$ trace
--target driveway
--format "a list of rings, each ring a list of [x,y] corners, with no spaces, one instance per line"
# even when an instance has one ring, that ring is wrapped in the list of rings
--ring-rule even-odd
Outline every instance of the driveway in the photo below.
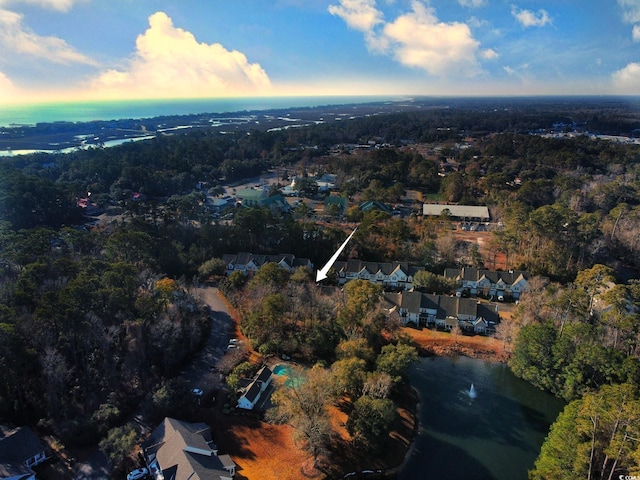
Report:
[[[204,347],[187,367],[182,371],[182,377],[190,382],[190,388],[199,388],[204,391],[205,396],[219,387],[220,381],[219,374],[211,370],[224,354],[233,332],[233,321],[226,304],[219,296],[217,287],[199,287],[192,290],[193,295],[200,298],[210,308],[211,324],[211,330]]]
[[[210,395],[213,390],[217,389],[220,382],[219,374],[212,371],[211,369],[224,353],[233,328],[233,322],[228,308],[218,295],[218,289],[214,287],[200,287],[193,289],[192,294],[202,300],[209,307],[212,322],[210,334],[204,347],[184,370],[181,375],[190,382],[190,388],[199,388],[203,390],[205,396]],[[76,464],[73,480],[104,480],[110,477],[111,468],[106,457],[100,450],[96,449],[84,462]]]

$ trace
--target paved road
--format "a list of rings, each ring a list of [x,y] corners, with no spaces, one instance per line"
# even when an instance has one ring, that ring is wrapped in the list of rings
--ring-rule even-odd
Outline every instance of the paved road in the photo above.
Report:
[[[190,388],[199,388],[207,394],[219,386],[219,374],[210,370],[224,354],[232,333],[233,325],[232,319],[226,304],[218,297],[218,289],[213,287],[201,287],[193,289],[194,296],[198,297],[210,308],[212,321],[210,334],[204,347],[198,355],[186,368],[181,375],[190,382]]]
[[[190,383],[191,388],[201,388],[207,396],[219,383],[218,373],[211,372],[211,368],[224,353],[232,330],[232,319],[226,305],[218,295],[218,289],[213,287],[200,287],[191,292],[210,307],[212,321],[211,332],[203,349],[185,369],[182,374]],[[72,480],[104,480],[109,478],[111,469],[105,455],[98,449],[83,462],[78,464]]]

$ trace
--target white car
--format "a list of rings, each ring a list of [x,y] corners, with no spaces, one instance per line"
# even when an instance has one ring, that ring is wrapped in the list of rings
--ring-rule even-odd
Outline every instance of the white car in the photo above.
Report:
[[[127,480],[139,480],[144,478],[148,476],[149,475],[149,471],[147,468],[143,467],[132,471],[127,475]]]
[[[236,338],[232,338],[229,340],[229,344],[238,344],[239,342],[240,341]]]
[[[200,397],[203,396],[203,392],[202,390],[198,388],[194,388],[192,391],[193,395]]]

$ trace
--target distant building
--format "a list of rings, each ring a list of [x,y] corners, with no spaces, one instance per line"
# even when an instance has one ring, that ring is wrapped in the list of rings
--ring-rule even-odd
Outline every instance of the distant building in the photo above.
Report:
[[[335,183],[336,179],[335,175],[329,174],[325,174],[315,180],[318,187],[318,192],[322,193],[323,192],[329,192],[335,188]]]
[[[446,268],[444,274],[445,278],[455,280],[458,284],[458,292],[461,293],[465,292],[474,295],[482,294],[486,296],[494,296],[502,300],[506,297],[512,297],[517,300],[523,292],[528,290],[531,274],[526,271],[511,270],[507,271],[496,271],[472,268],[464,268],[460,269]]]
[[[268,191],[263,189],[245,188],[237,191],[236,196],[243,207],[250,207],[259,206],[266,207],[282,211],[286,211],[290,208],[288,203],[287,203],[282,195],[278,194],[269,196]]]
[[[496,325],[500,320],[496,305],[479,304],[476,299],[439,295],[435,295],[418,292],[406,292],[384,294],[385,298],[390,305],[389,314],[398,318],[404,325],[412,323],[418,326],[432,327],[450,331],[457,326],[465,330],[480,334],[488,333],[494,330]]]
[[[440,204],[423,204],[423,216],[440,216],[447,212],[453,219],[460,220],[485,221],[490,221],[489,209],[485,206],[454,205]]]
[[[236,196],[239,200],[243,206],[253,206],[258,205],[262,202],[268,198],[268,193],[265,189],[245,188],[237,190]]]
[[[270,255],[254,254],[246,252],[242,252],[235,254],[224,254],[221,259],[227,264],[227,276],[236,271],[240,271],[246,275],[250,275],[256,273],[265,263],[276,263],[287,271],[292,272],[299,267],[307,267],[313,270],[313,264],[309,259],[301,258],[297,258],[291,254],[278,254]]]
[[[382,202],[375,200],[371,200],[373,201],[368,201],[362,202],[358,205],[359,209],[365,213],[372,210],[377,210],[391,215],[393,211],[390,207]]]
[[[205,202],[205,205],[216,212],[220,213],[225,210],[235,207],[235,199],[229,195],[225,195],[225,196],[217,198],[218,197],[211,198],[209,196]]]
[[[424,269],[420,267],[413,266],[405,262],[366,262],[354,259],[345,261],[336,261],[332,267],[337,276],[340,285],[354,279],[366,280],[375,284],[381,285],[385,288],[389,288],[407,290],[413,288],[413,278],[416,272]]]
[[[348,206],[348,202],[347,198],[335,195],[330,195],[325,198],[324,205],[325,213],[332,205],[336,205],[339,208],[340,214],[344,214],[346,211]]]

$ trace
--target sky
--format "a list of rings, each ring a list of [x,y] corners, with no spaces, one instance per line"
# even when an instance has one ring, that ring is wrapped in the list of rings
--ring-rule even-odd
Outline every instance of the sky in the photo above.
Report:
[[[236,97],[243,96],[398,95],[472,96],[483,95],[640,95],[640,0],[97,0],[0,0],[0,103],[85,100]]]

